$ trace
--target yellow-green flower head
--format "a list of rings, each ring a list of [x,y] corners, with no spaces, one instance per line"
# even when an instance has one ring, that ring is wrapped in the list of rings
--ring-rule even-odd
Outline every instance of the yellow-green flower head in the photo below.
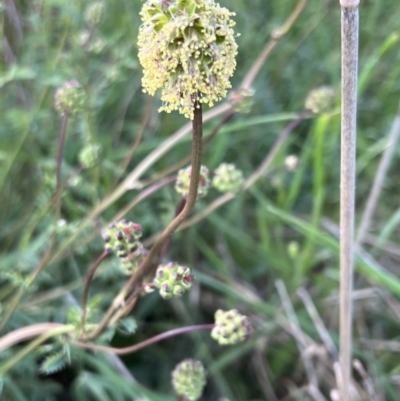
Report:
[[[311,111],[316,114],[328,112],[333,108],[336,97],[336,91],[334,88],[327,86],[322,86],[318,88],[311,91],[308,95],[305,102],[305,108]]]
[[[177,365],[172,373],[172,384],[176,392],[180,396],[185,396],[185,399],[192,401],[196,401],[201,397],[206,381],[206,372],[201,362],[193,359],[185,359]]]
[[[177,177],[175,186],[175,190],[184,197],[187,197],[189,192],[191,171],[191,166],[187,167],[187,168],[179,170]],[[207,167],[201,166],[200,170],[200,174],[197,194],[197,198],[201,198],[207,195],[209,189],[211,185],[211,181],[209,177],[209,171]]]
[[[217,101],[225,97],[228,89],[232,87],[228,79],[233,75],[236,65],[235,57],[237,53],[237,48],[232,27],[236,24],[230,19],[235,14],[220,5],[213,0],[147,0],[141,12],[143,24],[140,29],[138,38],[139,56],[144,72],[142,83],[145,92],[154,95],[157,89],[161,89],[161,98],[163,104],[159,111],[169,112],[177,110],[188,118],[193,119],[194,111],[197,101],[212,106]]]
[[[177,263],[170,262],[166,264],[160,265],[157,270],[154,280],[154,284],[160,291],[160,295],[165,299],[170,299],[174,297],[179,297],[183,295],[185,291],[189,290],[191,288],[194,279],[192,274],[190,268],[182,266]]]
[[[83,111],[84,110],[86,98],[84,89],[74,78],[72,80],[65,82],[62,86],[58,88],[55,94],[54,101],[54,105],[56,110],[63,116],[67,114],[71,116]]]
[[[234,193],[240,190],[244,180],[241,170],[237,169],[234,164],[222,163],[214,172],[213,185],[218,191],[223,192],[232,192]]]
[[[241,314],[235,309],[229,311],[217,310],[215,314],[215,325],[211,332],[211,337],[217,341],[221,345],[233,345],[245,341],[252,334],[252,326],[248,317]]]

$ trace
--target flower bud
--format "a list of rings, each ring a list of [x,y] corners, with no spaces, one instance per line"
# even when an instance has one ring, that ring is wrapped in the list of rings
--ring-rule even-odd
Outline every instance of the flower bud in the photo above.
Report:
[[[308,95],[305,102],[305,108],[311,111],[316,114],[328,112],[333,108],[336,97],[336,91],[333,87],[323,86],[311,91]]]
[[[189,401],[196,401],[201,397],[206,381],[206,373],[203,364],[199,361],[192,359],[185,359],[177,365],[172,373],[172,384],[176,392],[180,396],[184,396]]]
[[[180,170],[178,173],[175,186],[176,191],[184,197],[188,196],[190,184],[191,166]],[[211,182],[209,178],[209,171],[207,167],[201,165],[200,174],[198,188],[197,197],[198,199],[203,197],[207,195],[208,190],[211,186]]]
[[[135,247],[131,247],[131,251],[124,257],[120,257],[121,263],[121,267],[125,274],[131,275],[135,272],[143,261],[147,253],[147,251],[141,242],[137,241],[137,245],[135,249]]]
[[[240,190],[243,183],[243,175],[241,171],[234,166],[236,165],[232,164],[222,163],[214,172],[213,185],[218,191],[223,192],[232,192],[234,193]]]
[[[147,0],[142,9],[141,14],[143,23],[140,28],[138,41],[139,51],[139,59],[142,66],[144,75],[142,83],[145,92],[154,95],[157,89],[162,89],[161,98],[163,105],[159,110],[169,112],[177,110],[188,118],[193,119],[194,111],[197,102],[204,103],[210,105],[226,96],[227,91],[231,86],[229,79],[233,74],[236,66],[235,57],[237,53],[237,48],[232,27],[236,24],[230,19],[234,14],[212,0]]]
[[[142,234],[142,230],[140,225],[136,223],[128,222],[124,219],[116,223],[111,223],[107,228],[103,230],[102,235],[103,239],[105,242],[105,248],[106,252],[110,253],[115,252],[119,258],[127,258],[129,253],[134,252],[138,249],[138,245],[140,244],[138,240]]]
[[[84,90],[81,86],[77,81],[73,79],[64,83],[60,88],[58,88],[55,94],[55,108],[62,116],[67,114],[71,116],[83,111],[85,104],[86,97]]]
[[[252,327],[249,318],[240,314],[237,310],[233,309],[234,310],[227,311],[217,310],[215,314],[215,326],[211,332],[211,337],[217,341],[221,345],[230,345],[242,342],[249,338],[252,332]]]
[[[155,275],[154,282],[155,286],[160,289],[160,295],[165,299],[169,299],[175,297],[179,297],[183,295],[185,291],[189,290],[191,287],[194,279],[192,274],[190,268],[174,263],[170,262],[170,263],[161,265],[158,267]]]

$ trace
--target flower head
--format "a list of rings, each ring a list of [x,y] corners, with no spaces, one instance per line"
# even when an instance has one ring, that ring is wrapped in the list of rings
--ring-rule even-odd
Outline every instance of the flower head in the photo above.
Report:
[[[145,92],[154,95],[157,89],[161,89],[161,97],[163,104],[159,110],[169,112],[177,110],[186,117],[192,119],[197,102],[204,103],[210,105],[226,96],[227,91],[231,86],[229,79],[233,74],[236,66],[235,57],[237,53],[237,47],[234,37],[234,32],[232,28],[235,24],[230,17],[236,15],[212,0],[147,0],[142,9],[141,14],[143,24],[140,29],[138,38],[139,56],[144,72],[142,83]]]
[[[191,272],[190,268],[171,262],[167,264],[160,265],[157,269],[154,281],[155,286],[160,289],[160,295],[165,299],[169,299],[174,297],[178,297],[182,296],[184,292],[191,288],[193,281],[193,276]]]
[[[327,86],[322,86],[318,88],[311,91],[308,95],[305,102],[305,107],[309,110],[316,114],[322,113],[330,111],[334,104],[336,97],[336,91],[334,88]]]
[[[62,116],[67,114],[71,116],[76,114],[80,112],[84,109],[85,103],[86,98],[84,90],[77,80],[72,79],[72,80],[65,82],[62,86],[58,88],[55,94],[55,101],[54,105],[56,109]]]
[[[105,251],[108,253],[115,253],[120,258],[122,270],[129,275],[134,272],[142,261],[147,252],[139,240],[142,234],[142,229],[139,224],[127,221],[124,219],[116,223],[111,223],[107,228],[102,231],[102,236],[105,243]]]
[[[217,310],[215,314],[215,326],[211,332],[211,337],[217,341],[221,345],[233,345],[245,341],[252,334],[252,327],[250,321],[247,316],[241,315],[237,310],[233,309],[234,310],[227,311]]]
[[[172,373],[172,383],[175,390],[179,396],[185,396],[188,401],[196,401],[201,397],[206,381],[206,372],[201,362],[193,359],[185,359],[177,365]]]
[[[223,163],[214,171],[213,186],[221,192],[232,192],[234,193],[239,191],[243,183],[243,175],[241,170],[237,169],[234,164]]]
[[[186,198],[189,194],[190,180],[190,176],[192,172],[192,167],[190,166],[178,171],[178,174],[176,178],[175,189],[181,195]],[[211,185],[211,181],[209,177],[210,174],[206,166],[201,166],[200,171],[199,184],[197,188],[197,198],[202,198],[207,195],[207,193]]]

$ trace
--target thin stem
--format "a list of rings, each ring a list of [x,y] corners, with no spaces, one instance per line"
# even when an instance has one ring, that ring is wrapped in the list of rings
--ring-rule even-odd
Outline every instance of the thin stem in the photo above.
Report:
[[[287,34],[303,10],[308,0],[300,0],[296,7],[288,18],[282,26],[275,30],[272,34],[272,38],[267,44],[246,75],[242,83],[241,87],[245,89],[249,89],[252,83],[265,63],[266,60],[272,51],[277,45],[282,38]]]
[[[357,242],[358,244],[362,244],[368,232],[376,207],[384,181],[396,148],[396,144],[400,136],[400,108],[395,118],[388,136],[388,142],[386,148],[382,157],[370,192],[367,200],[365,209],[358,229]]]
[[[174,336],[183,334],[189,332],[203,330],[212,330],[215,325],[213,324],[204,324],[202,325],[198,325],[183,327],[167,331],[132,346],[127,347],[123,348],[117,348],[82,342],[80,341],[71,341],[71,344],[79,347],[88,349],[121,355],[130,354],[154,344],[158,342]]]
[[[202,136],[203,132],[202,109],[201,104],[197,102],[194,112],[194,118],[192,122],[193,131],[192,138],[192,149],[191,172],[189,191],[185,206],[180,214],[173,219],[156,241],[142,263],[136,271],[131,277],[115,299],[96,329],[88,335],[83,337],[86,341],[94,338],[104,330],[111,318],[117,308],[124,304],[126,296],[130,289],[139,283],[143,276],[149,272],[153,259],[166,239],[170,236],[189,215],[193,209],[197,199],[197,193],[200,174],[202,150]]]
[[[92,266],[89,271],[86,277],[82,297],[82,313],[81,322],[82,330],[84,331],[87,313],[87,302],[90,284],[93,278],[95,273],[103,260],[108,256],[108,252],[103,252],[98,258]]]
[[[49,245],[45,253],[37,266],[27,280],[28,287],[35,280],[45,266],[50,257],[57,238],[58,230],[57,224],[60,217],[61,207],[61,173],[62,155],[69,119],[68,114],[64,114],[62,121],[62,125],[60,131],[57,156],[56,183],[55,193],[53,197],[55,206],[54,219],[54,229],[50,239]],[[4,316],[0,323],[0,330],[2,330],[17,307],[22,298],[24,293],[23,289],[19,289],[14,296],[8,305],[8,307],[4,314]]]
[[[19,352],[0,367],[0,376],[2,376],[16,364],[23,359],[27,355],[48,339],[52,337],[71,332],[74,330],[74,327],[70,325],[66,326],[67,325],[57,325],[60,326],[51,329],[47,328],[41,336],[37,338],[26,346]],[[50,322],[43,325],[52,325]]]
[[[353,284],[354,254],[353,244],[354,236],[355,190],[355,164],[357,89],[358,50],[358,1],[349,1],[341,0],[342,14],[342,67],[341,150],[340,217],[340,353],[341,385],[339,391],[341,401],[350,401],[352,346],[352,304],[351,297]]]
[[[259,178],[263,176],[273,160],[278,153],[288,136],[294,129],[304,118],[308,117],[309,113],[307,110],[300,111],[295,119],[288,124],[279,135],[272,147],[255,172],[250,177],[246,179],[241,189],[245,191],[251,187]],[[232,199],[234,199],[237,194],[229,193],[225,193],[216,199],[204,209],[195,215],[188,219],[179,227],[179,231],[189,227],[199,222],[215,210]],[[145,246],[149,246],[156,241],[160,234],[156,234],[151,237],[145,242]]]

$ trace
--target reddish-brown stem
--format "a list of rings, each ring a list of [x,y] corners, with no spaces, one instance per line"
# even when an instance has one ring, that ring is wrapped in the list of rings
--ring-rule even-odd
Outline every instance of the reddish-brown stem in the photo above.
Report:
[[[157,266],[163,258],[167,250],[172,238],[172,234],[171,233],[166,239],[163,245],[158,258],[158,261]],[[178,205],[177,206],[174,217],[176,217],[181,213],[185,206],[186,202],[186,198],[182,198]]]
[[[87,302],[90,284],[98,267],[99,267],[101,263],[108,255],[108,253],[104,251],[98,258],[92,266],[89,271],[86,277],[82,296],[82,312],[81,323],[82,329],[84,332],[84,328],[87,314]]]
[[[140,266],[128,281],[114,300],[113,304],[109,308],[102,320],[93,332],[83,337],[86,341],[94,338],[104,330],[114,314],[117,308],[124,306],[126,296],[134,286],[139,284],[144,275],[148,274],[153,262],[154,258],[166,239],[173,233],[190,214],[194,207],[197,199],[197,193],[200,174],[202,150],[203,120],[202,119],[202,107],[200,103],[196,103],[194,111],[194,118],[192,122],[193,131],[192,142],[192,157],[191,166],[192,166],[190,179],[189,194],[185,206],[180,214],[174,219],[170,223],[155,242],[153,246]]]
[[[127,347],[123,348],[117,348],[99,345],[90,343],[86,343],[78,341],[71,341],[71,344],[84,348],[94,350],[121,355],[129,354],[137,351],[141,349],[145,348],[158,342],[174,336],[183,334],[189,332],[203,330],[212,330],[215,325],[213,324],[204,324],[202,325],[198,325],[183,327],[167,331],[132,346]]]

